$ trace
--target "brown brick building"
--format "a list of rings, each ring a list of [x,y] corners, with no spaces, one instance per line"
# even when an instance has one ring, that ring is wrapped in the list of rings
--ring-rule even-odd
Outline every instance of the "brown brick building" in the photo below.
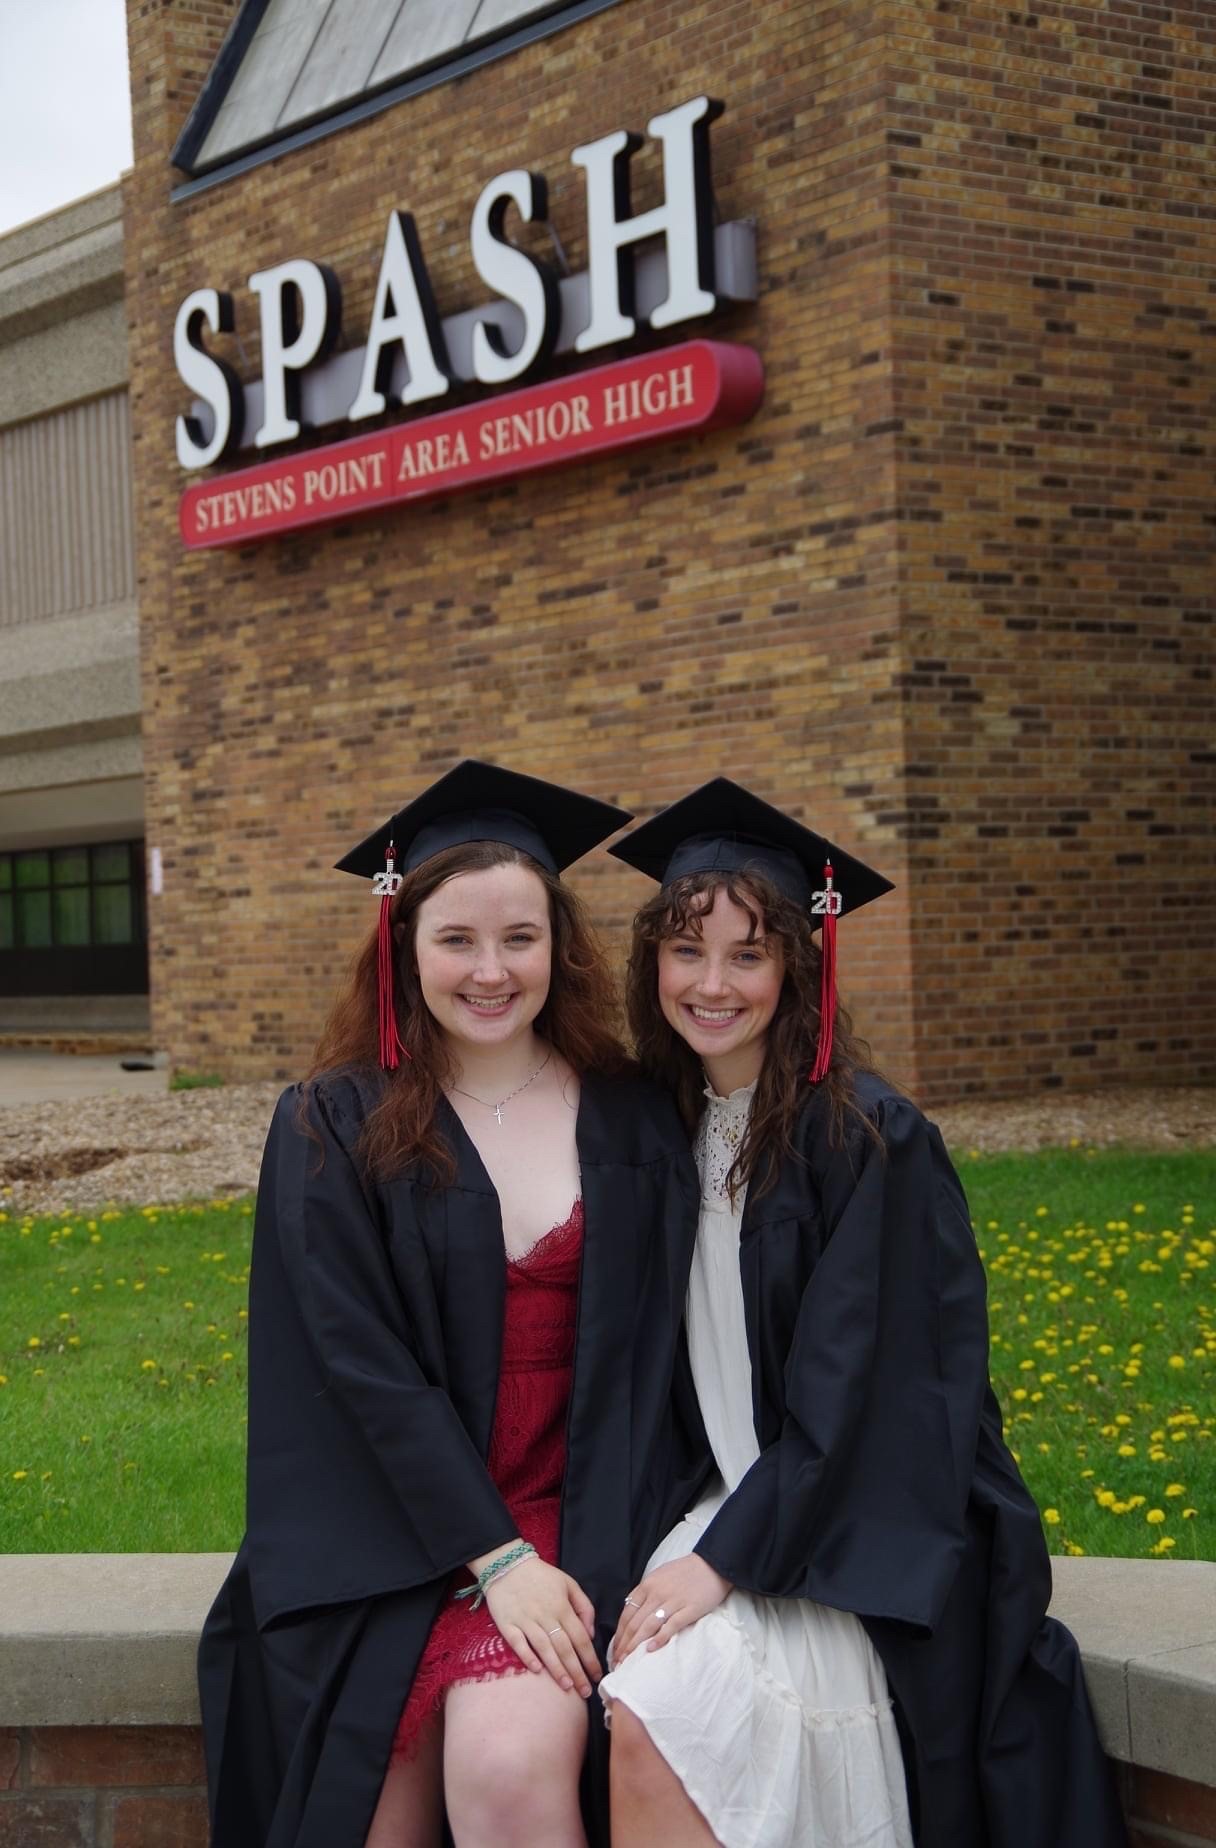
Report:
[[[125,195],[149,848],[161,850],[165,885],[150,907],[153,1028],[179,1064],[241,1076],[299,1069],[345,954],[372,922],[369,898],[329,868],[339,852],[455,758],[473,753],[575,783],[644,814],[721,770],[852,845],[897,882],[898,893],[842,933],[842,986],[887,1069],[924,1096],[1216,1076],[1212,439],[1216,349],[1216,23],[1206,5],[1104,0],[1018,12],[983,1],[598,1],[542,11],[514,36],[371,97],[366,77],[343,118],[306,62],[298,80],[313,109],[258,105],[300,46],[289,0],[128,0],[136,159]],[[409,210],[445,317],[488,299],[469,254],[469,213],[491,175],[524,167],[548,176],[549,215],[573,272],[587,268],[585,183],[570,150],[705,93],[727,105],[711,136],[718,220],[756,220],[759,298],[631,346],[642,352],[701,334],[755,348],[767,372],[764,400],[750,423],[234,547],[186,551],[176,524],[181,490],[252,459],[187,476],[174,457],[174,424],[191,400],[173,365],[174,316],[193,289],[231,290],[237,327],[207,342],[248,380],[261,371],[253,274],[295,256],[326,263],[341,277],[346,345],[366,340],[387,213]],[[602,921],[621,932],[644,883],[600,856],[576,874]],[[659,202],[662,170],[652,142],[634,160],[634,211]],[[169,162],[187,119],[210,133],[192,179]],[[359,8],[308,6],[311,33],[345,12],[347,57]],[[545,376],[567,377],[611,352],[555,355]]]

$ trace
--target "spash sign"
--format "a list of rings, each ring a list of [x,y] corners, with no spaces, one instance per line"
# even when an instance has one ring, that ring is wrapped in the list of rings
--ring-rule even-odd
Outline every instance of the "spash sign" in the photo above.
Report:
[[[418,413],[467,385],[490,387],[535,379],[560,352],[587,354],[711,315],[723,304],[756,299],[754,228],[742,220],[714,227],[708,134],[723,105],[701,95],[649,121],[648,132],[662,145],[662,202],[639,215],[629,209],[630,162],[642,138],[623,130],[574,149],[570,161],[586,173],[588,269],[570,276],[507,241],[504,221],[512,206],[524,223],[548,222],[545,177],[521,169],[498,174],[483,190],[471,215],[470,248],[475,268],[496,298],[480,307],[440,318],[416,227],[408,212],[393,211],[388,219],[366,344],[339,352],[342,288],[334,271],[309,259],[295,257],[248,278],[259,305],[263,377],[247,383],[203,339],[236,330],[233,298],[213,288],[196,289],[180,304],[174,338],[177,369],[196,401],[176,422],[176,457],[190,471],[232,460],[241,449],[270,450],[320,426],[355,426],[396,409]],[[191,487],[182,498],[181,528],[188,546],[235,543],[359,510],[747,418],[763,394],[762,365],[750,349],[698,341],[450,411]]]

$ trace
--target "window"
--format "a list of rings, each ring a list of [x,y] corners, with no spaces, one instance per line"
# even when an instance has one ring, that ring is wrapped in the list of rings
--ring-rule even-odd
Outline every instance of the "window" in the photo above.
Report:
[[[143,941],[142,842],[125,842],[0,853],[0,952],[89,947],[93,945],[133,945]]]
[[[172,162],[192,178],[177,196],[323,134],[560,29],[620,0],[422,0],[244,0],[175,148]]]

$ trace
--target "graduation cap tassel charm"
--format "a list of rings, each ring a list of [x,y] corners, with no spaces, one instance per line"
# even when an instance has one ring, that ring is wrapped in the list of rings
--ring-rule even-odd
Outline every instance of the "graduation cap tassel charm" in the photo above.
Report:
[[[812,894],[811,915],[822,918],[820,1019],[818,1044],[815,1061],[809,1076],[809,1082],[818,1083],[825,1079],[830,1068],[833,1047],[836,1006],[836,941],[837,919],[842,907],[841,894],[835,890],[833,869],[830,861],[825,864],[825,889]]]
[[[391,919],[392,901],[403,882],[402,875],[396,871],[396,846],[391,840],[387,846],[385,871],[373,876],[373,895],[379,897],[378,948],[379,1053],[381,1067],[385,1070],[397,1070],[402,1055],[409,1057],[408,1052],[401,1043],[396,1023],[393,969],[393,941]]]

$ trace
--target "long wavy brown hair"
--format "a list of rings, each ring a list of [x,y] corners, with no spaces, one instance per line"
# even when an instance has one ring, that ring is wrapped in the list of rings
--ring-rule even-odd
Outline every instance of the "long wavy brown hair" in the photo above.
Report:
[[[628,1017],[642,1068],[672,1092],[691,1134],[704,1108],[705,1073],[701,1061],[663,1015],[658,998],[658,957],[660,944],[676,935],[701,935],[701,919],[721,890],[750,917],[748,941],[764,938],[777,942],[784,957],[784,977],[777,1007],[767,1033],[764,1058],[746,1131],[727,1180],[732,1195],[755,1178],[757,1195],[774,1185],[781,1156],[796,1153],[792,1130],[809,1094],[809,1075],[818,1046],[822,958],[807,911],[759,873],[750,871],[691,873],[678,878],[649,901],[636,915],[626,988]],[[852,1081],[857,1072],[875,1070],[867,1043],[854,1034],[848,1013],[837,1005],[830,1069],[819,1087],[830,1099],[833,1141],[842,1144],[847,1122],[854,1119],[873,1137],[874,1129],[855,1101]]]
[[[338,1071],[369,1075],[379,1083],[380,1095],[364,1123],[357,1151],[374,1178],[386,1180],[414,1162],[424,1163],[444,1185],[455,1179],[456,1158],[437,1120],[442,1087],[459,1074],[446,1038],[423,1000],[413,950],[420,905],[446,881],[460,874],[518,863],[536,874],[547,891],[552,935],[552,961],[549,993],[533,1024],[536,1032],[579,1074],[617,1072],[628,1063],[616,1029],[619,1012],[616,986],[580,900],[554,875],[521,850],[498,842],[474,842],[445,849],[408,874],[391,905],[395,949],[395,1007],[399,1036],[409,1055],[395,1071],[382,1073],[379,1064],[377,933],[375,927],[356,955],[317,1044],[305,1089],[321,1075]]]

